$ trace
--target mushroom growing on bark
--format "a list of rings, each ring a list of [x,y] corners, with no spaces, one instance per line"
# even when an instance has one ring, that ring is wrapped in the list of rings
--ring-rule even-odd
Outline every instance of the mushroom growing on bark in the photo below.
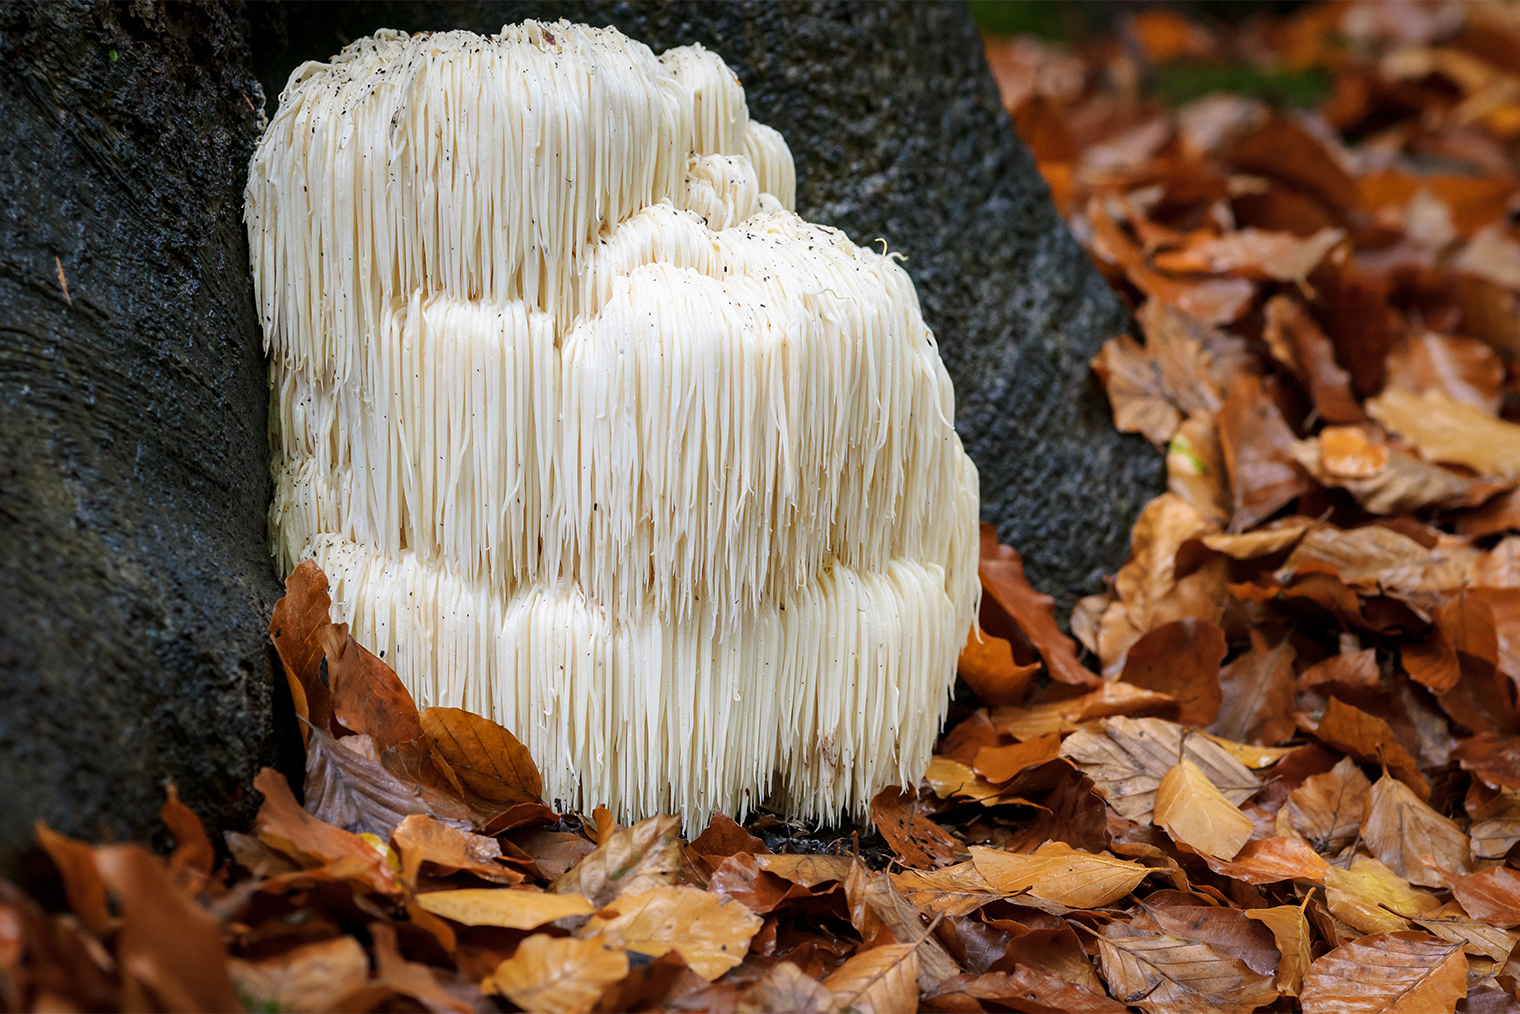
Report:
[[[779,133],[749,119],[741,84],[718,56],[696,45],[655,54],[614,30],[527,21],[494,35],[379,33],[294,72],[251,163],[245,210],[258,303],[271,362],[274,553],[283,572],[310,556],[328,573],[340,617],[397,671],[421,706],[467,707],[514,730],[542,767],[548,798],[580,809],[605,803],[620,820],[673,811],[692,824],[769,801],[800,817],[862,812],[882,786],[913,783],[927,763],[977,601],[977,474],[954,432],[952,387],[907,275],[894,261],[795,215],[793,158]]]

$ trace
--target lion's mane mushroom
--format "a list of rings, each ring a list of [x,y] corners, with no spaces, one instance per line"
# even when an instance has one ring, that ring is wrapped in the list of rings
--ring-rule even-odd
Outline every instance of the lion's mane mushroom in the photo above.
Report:
[[[697,45],[655,54],[614,30],[527,21],[494,36],[381,32],[294,72],[251,163],[246,210],[257,295],[272,365],[273,548],[281,569],[313,556],[332,579],[338,612],[393,666],[421,704],[470,708],[516,731],[542,766],[548,796],[576,808],[606,803],[620,819],[676,811],[692,824],[772,798],[798,816],[860,813],[881,786],[915,780],[927,762],[977,599],[977,476],[952,427],[954,394],[908,277],[894,261],[795,216],[792,156],[778,132],[749,120],[741,84],[718,57]]]

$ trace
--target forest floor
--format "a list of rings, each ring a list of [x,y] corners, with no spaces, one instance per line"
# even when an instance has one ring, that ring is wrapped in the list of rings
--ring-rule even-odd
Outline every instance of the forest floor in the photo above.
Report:
[[[1510,6],[1362,2],[1311,4],[1286,17],[1225,27],[1158,9],[1122,15],[1111,34],[1074,44],[989,36],[986,49],[1010,114],[1079,240],[1134,313],[1138,333],[1113,337],[1092,361],[1120,429],[1144,435],[1166,454],[1170,488],[1141,512],[1126,565],[1060,629],[1049,598],[1025,583],[1016,550],[983,536],[981,625],[961,656],[959,696],[923,783],[876,796],[869,830],[833,837],[762,812],[742,826],[721,815],[689,842],[672,816],[619,827],[605,810],[560,816],[541,804],[539,771],[508,730],[457,709],[417,709],[390,669],[329,620],[325,577],[310,563],[295,572],[272,623],[308,741],[304,808],[281,774],[265,769],[257,826],[217,848],[172,791],[162,813],[177,846],[166,859],[138,845],[89,845],[38,827],[67,910],[50,911],[16,885],[0,882],[0,1006],[6,1009],[716,1011],[1520,1011],[1520,151],[1520,11]]]

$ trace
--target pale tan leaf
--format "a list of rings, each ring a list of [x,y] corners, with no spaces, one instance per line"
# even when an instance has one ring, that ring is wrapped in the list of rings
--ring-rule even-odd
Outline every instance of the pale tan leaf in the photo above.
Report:
[[[663,886],[638,894],[627,894],[600,909],[577,933],[583,938],[599,935],[609,942],[656,957],[675,949],[694,971],[711,981],[742,962],[750,940],[762,926],[762,919],[737,901],[687,886]]]
[[[1520,839],[1520,793],[1503,788],[1492,798],[1470,806],[1469,814],[1472,820],[1469,830],[1472,857],[1476,859],[1503,859],[1508,852]]]
[[[553,884],[555,893],[581,894],[599,909],[623,894],[640,893],[675,882],[680,868],[679,818],[671,816],[655,816],[630,827],[614,831],[591,853]]]
[[[1223,553],[1237,560],[1247,560],[1274,554],[1295,544],[1309,528],[1315,524],[1314,519],[1294,517],[1273,522],[1260,529],[1239,534],[1217,533],[1203,536],[1202,541],[1207,548]]]
[[[1367,413],[1413,444],[1428,461],[1462,465],[1480,474],[1514,479],[1520,476],[1520,426],[1497,419],[1481,409],[1458,401],[1439,391],[1431,390],[1418,394],[1400,388],[1391,388],[1366,403]]]
[[[1245,910],[1246,917],[1262,922],[1271,931],[1281,956],[1281,961],[1275,973],[1274,984],[1281,993],[1288,996],[1298,996],[1301,990],[1304,975],[1310,966],[1313,935],[1303,908],[1297,904]]]
[[[776,855],[755,855],[756,863],[761,869],[790,881],[810,888],[824,882],[833,881],[844,882],[853,863],[848,856],[822,855]]]
[[[1352,759],[1346,756],[1329,772],[1312,775],[1291,792],[1278,817],[1278,830],[1298,834],[1317,852],[1323,855],[1334,855],[1351,845],[1359,832],[1365,804],[1371,790],[1371,784]]]
[[[601,939],[584,940],[535,934],[523,940],[512,957],[500,963],[493,974],[481,983],[482,991],[503,995],[525,1010],[555,1014],[582,1014],[591,1010],[605,987],[621,980],[628,972],[629,964],[626,950]]]
[[[1259,780],[1228,751],[1207,737],[1190,734],[1179,724],[1155,718],[1112,718],[1079,730],[1063,742],[1060,755],[1075,764],[1091,778],[1110,806],[1124,818],[1143,823],[1152,819],[1157,787],[1182,756],[1193,762],[1233,805],[1241,804],[1259,788]]]
[[[1468,838],[1454,822],[1435,811],[1407,786],[1386,773],[1371,789],[1362,824],[1362,834],[1369,851],[1395,873],[1414,884],[1430,887],[1443,887],[1443,879],[1437,869],[1428,868],[1423,861],[1428,856],[1439,870],[1456,876],[1470,872]]]
[[[1408,929],[1407,919],[1425,915],[1439,908],[1441,904],[1429,893],[1416,889],[1381,862],[1363,855],[1355,855],[1348,870],[1332,864],[1326,871],[1325,882],[1328,909],[1335,918],[1365,933],[1395,932]]]
[[[1060,842],[1048,842],[1031,854],[1018,854],[974,846],[971,851],[976,868],[991,886],[1014,895],[1027,890],[1032,896],[1073,908],[1093,908],[1109,904],[1133,890],[1151,871],[1145,866],[1106,855],[1080,852]]]
[[[1460,945],[1441,940],[1422,933],[1377,933],[1334,949],[1311,964],[1300,997],[1306,1014],[1435,1014],[1454,1011],[1458,1000],[1466,994],[1467,961]]]
[[[1254,823],[1225,798],[1194,763],[1185,758],[1164,776],[1157,790],[1153,818],[1173,839],[1207,856],[1227,860],[1233,859],[1253,833]]]
[[[1098,931],[1099,967],[1115,999],[1153,1014],[1218,1011],[1227,1014],[1246,1014],[1278,998],[1272,976],[1255,972],[1239,957],[1222,953],[1211,945],[1165,933],[1143,931],[1121,921],[1107,924]]]
[[[1520,940],[1520,931],[1496,926],[1470,918],[1462,910],[1460,905],[1452,903],[1427,917],[1413,920],[1422,928],[1441,939],[1461,944],[1466,954],[1490,958],[1502,964]]]
[[[1288,880],[1302,880],[1323,884],[1328,864],[1303,841],[1293,837],[1275,836],[1248,841],[1233,860],[1227,861],[1211,858],[1207,859],[1209,867],[1217,873],[1253,884],[1273,883]]]
[[[1006,896],[1005,892],[996,891],[977,869],[974,862],[969,861],[936,871],[923,871],[908,869],[892,875],[892,882],[900,893],[918,909],[931,915],[943,913],[947,916],[961,916],[969,914],[990,902]]]
[[[840,1009],[833,996],[823,984],[809,976],[790,961],[782,961],[774,966],[746,989],[739,999],[734,1014],[768,1014],[779,1011],[792,1012],[796,1014],[835,1014]]]
[[[1077,697],[1020,706],[1001,707],[994,710],[991,717],[998,730],[1010,734],[1020,741],[1027,741],[1054,734],[1072,731],[1085,721],[1111,716],[1127,715],[1154,709],[1173,702],[1174,698],[1167,694],[1122,682],[1106,682],[1099,689]]]
[[[578,894],[557,894],[503,888],[499,889],[465,889],[424,893],[416,896],[417,903],[428,912],[468,925],[531,929],[567,916],[591,914],[595,910],[588,900]]]
[[[919,980],[918,958],[912,944],[892,944],[874,948],[855,955],[822,981],[841,1009],[866,1014],[893,1014],[918,1009]]]

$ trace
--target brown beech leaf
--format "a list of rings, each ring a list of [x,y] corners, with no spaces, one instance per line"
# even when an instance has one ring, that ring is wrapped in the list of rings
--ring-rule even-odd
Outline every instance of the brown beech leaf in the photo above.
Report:
[[[722,860],[709,878],[707,890],[735,899],[759,915],[767,914],[794,898],[808,897],[811,893],[807,888],[790,882],[779,876],[760,869],[755,854],[739,853]]]
[[[1147,867],[1107,855],[1080,852],[1063,843],[1049,842],[1030,854],[1017,854],[973,846],[971,850],[977,870],[995,889],[1013,894],[1028,891],[1033,897],[1074,908],[1095,908],[1108,904],[1130,892],[1151,872]]]
[[[1337,684],[1343,687],[1365,690],[1374,690],[1379,686],[1380,674],[1375,648],[1358,651],[1344,651],[1315,664],[1301,674],[1297,682],[1300,689],[1329,684]]]
[[[1221,527],[1228,525],[1233,510],[1224,460],[1214,416],[1210,413],[1192,416],[1180,424],[1167,447],[1166,461],[1169,491],[1187,502],[1209,523]]]
[[[841,1009],[854,1011],[858,1014],[890,1014],[918,1009],[919,987],[919,960],[912,944],[888,944],[857,953],[832,972],[823,982]]]
[[[463,871],[483,879],[505,885],[521,883],[525,875],[496,861],[502,854],[498,839],[479,835],[445,824],[425,815],[411,815],[402,820],[389,837],[400,854],[402,880],[414,886],[423,864],[427,863],[435,874],[444,876]]]
[[[1095,718],[1141,713],[1171,706],[1174,700],[1171,696],[1143,689],[1128,683],[1105,681],[1093,692],[1076,696],[1067,696],[1058,688],[1045,699],[1039,699],[1023,706],[999,708],[992,712],[991,719],[998,732],[1005,732],[1024,743],[1053,734],[1068,732]]]
[[[1236,378],[1218,415],[1218,428],[1232,495],[1231,531],[1241,531],[1262,521],[1293,500],[1312,489],[1313,485],[1293,457],[1294,436],[1276,405],[1263,389],[1261,379],[1248,375]]]
[[[312,726],[308,743],[305,789],[306,809],[319,820],[357,834],[372,833],[385,840],[407,815],[425,813],[450,822],[456,826],[470,826],[472,815],[468,807],[432,788],[397,778],[381,764],[373,739],[366,734],[335,739],[320,729]]]
[[[427,965],[406,960],[398,950],[396,930],[391,924],[376,921],[370,924],[377,982],[384,987],[418,1002],[431,1012],[452,1012],[456,1014],[468,1014],[476,1008],[475,1000],[483,1000],[478,990],[473,988],[469,990],[470,998],[456,995],[443,987],[434,971]]]
[[[122,921],[113,946],[122,970],[144,985],[166,1011],[183,1012],[240,1010],[241,1005],[232,984],[219,922],[172,886],[164,862],[140,845],[107,845],[94,848],[95,863],[109,892],[115,897]]]
[[[1121,680],[1143,688],[1168,693],[1177,700],[1179,723],[1204,727],[1214,720],[1222,700],[1219,681],[1220,665],[1228,650],[1223,631],[1207,621],[1189,617],[1161,625],[1149,631],[1129,648]]]
[[[810,888],[829,881],[844,882],[849,873],[852,864],[849,857],[834,855],[761,855],[756,857],[756,863],[760,868],[792,882]]]
[[[1301,990],[1304,976],[1310,966],[1313,935],[1303,908],[1296,904],[1245,910],[1244,915],[1266,926],[1272,934],[1281,959],[1274,973],[1274,986],[1285,996],[1298,996]]]
[[[1163,777],[1156,793],[1153,820],[1175,840],[1206,856],[1226,860],[1233,859],[1254,831],[1254,823],[1223,796],[1195,764],[1184,758]]]
[[[557,893],[579,894],[588,898],[596,909],[601,909],[623,894],[643,894],[654,888],[674,884],[680,867],[679,819],[672,816],[650,817],[632,827],[612,831],[599,846],[553,884],[552,889]]]
[[[855,861],[844,884],[851,921],[864,940],[871,941],[877,938],[879,928],[884,926],[898,943],[917,945],[921,989],[929,989],[942,980],[961,973],[961,967],[950,955],[939,939],[931,936],[926,939],[920,911],[901,896],[888,875],[870,871]]]
[[[882,790],[871,802],[871,821],[906,866],[926,869],[951,865],[962,850],[962,845],[915,807],[916,794],[892,786]],[[1052,759],[1056,753],[1054,748],[1050,750]]]
[[[1429,893],[1416,889],[1378,860],[1358,854],[1354,856],[1348,869],[1329,864],[1325,872],[1326,897],[1328,908],[1335,918],[1365,933],[1389,932],[1408,928],[1407,919],[1425,915],[1440,907],[1439,902]]]
[[[1018,704],[1026,698],[1040,667],[1038,663],[1019,665],[1013,657],[1011,644],[1008,640],[991,635],[974,626],[957,661],[957,673],[971,688],[980,700],[992,707]]]
[[[1205,736],[1191,735],[1179,724],[1152,718],[1110,718],[1076,732],[1062,743],[1061,755],[1087,773],[1112,808],[1123,817],[1142,823],[1151,821],[1160,782],[1182,757],[1191,761],[1231,804],[1239,806],[1259,788],[1259,780],[1229,752]]]
[[[1370,438],[1366,430],[1356,426],[1327,427],[1317,436],[1295,443],[1292,453],[1301,466],[1323,486],[1345,489],[1368,512],[1381,515],[1409,514],[1432,506],[1451,509],[1481,504],[1505,486],[1503,482],[1466,477]]]
[[[936,871],[906,870],[891,875],[892,882],[902,896],[918,909],[926,913],[950,916],[965,916],[994,900],[1004,897],[1006,893],[993,888],[977,869],[975,863],[969,861]]]
[[[983,746],[976,752],[973,769],[991,782],[1000,783],[1009,781],[1025,769],[1054,759],[1059,756],[1061,738],[1056,732],[1027,741],[1003,746]]]
[[[1449,878],[1449,886],[1455,899],[1472,918],[1499,926],[1520,926],[1520,873],[1504,866],[1498,866],[1476,873]]]
[[[1451,545],[1432,550],[1410,537],[1383,525],[1375,524],[1347,531],[1338,530],[1331,526],[1322,526],[1309,531],[1275,575],[1279,582],[1285,583],[1298,574],[1330,573],[1355,590],[1368,594],[1384,591],[1456,589],[1467,580],[1476,551]]]
[[[1468,830],[1473,859],[1502,859],[1520,839],[1520,793],[1509,790],[1501,790],[1475,799],[1473,793],[1469,794],[1467,807],[1471,822]]]
[[[1419,394],[1399,388],[1391,388],[1366,403],[1367,413],[1415,446],[1426,460],[1438,463],[1461,465],[1479,474],[1513,479],[1520,478],[1520,426],[1497,419],[1481,409],[1455,400],[1440,391],[1428,390]]]
[[[183,870],[196,875],[195,885],[199,886],[200,879],[211,873],[215,863],[215,851],[199,817],[179,800],[176,786],[171,782],[166,785],[166,799],[160,810],[160,817],[169,829],[175,840],[175,848],[170,860],[171,878],[177,879]]]
[[[1255,744],[1273,745],[1289,737],[1295,730],[1292,708],[1295,676],[1293,666],[1296,651],[1286,639],[1271,647],[1258,632],[1252,632],[1252,651],[1237,658],[1222,670],[1219,676],[1222,704],[1209,727],[1211,733],[1228,739]]]
[[[735,1014],[767,1014],[774,1011],[785,1011],[797,1014],[835,1014],[839,1009],[832,994],[821,983],[805,973],[791,961],[782,961],[772,967],[749,987],[739,999]]]
[[[1486,957],[1500,963],[1505,962],[1520,939],[1520,932],[1496,926],[1470,918],[1464,914],[1459,905],[1451,904],[1424,918],[1415,919],[1414,922],[1431,934],[1445,940],[1461,944],[1465,952],[1471,956]]]
[[[710,819],[708,827],[690,843],[691,848],[699,854],[708,857],[727,857],[742,853],[767,854],[771,851],[760,838],[753,836],[734,820],[719,812],[715,812]]]
[[[329,624],[319,632],[327,662],[335,721],[352,732],[371,736],[381,751],[420,742],[422,735],[417,709],[410,693],[389,666],[358,643],[351,635],[347,624]]]
[[[1303,281],[1328,251],[1345,237],[1338,229],[1324,229],[1312,236],[1301,238],[1291,233],[1266,231],[1248,227],[1193,243],[1185,248],[1155,255],[1153,265],[1168,272],[1230,274],[1255,280]]]
[[[416,896],[417,903],[428,912],[470,926],[495,926],[516,929],[533,929],[558,919],[570,916],[591,914],[594,910],[591,904],[581,895],[546,893],[533,890],[501,888],[477,889],[464,889],[426,892]]]
[[[1225,149],[1225,156],[1237,171],[1267,177],[1308,195],[1336,217],[1342,216],[1361,202],[1357,183],[1328,150],[1321,140],[1283,113],[1274,113],[1253,130],[1243,134]]]
[[[1443,879],[1439,870],[1449,875],[1459,875],[1470,871],[1468,840],[1456,823],[1435,811],[1411,789],[1386,773],[1371,789],[1362,824],[1362,836],[1370,852],[1398,875],[1420,886],[1440,887]],[[1435,869],[1425,866],[1425,860],[1434,861]]]
[[[1229,556],[1237,560],[1250,560],[1277,553],[1292,546],[1316,523],[1312,520],[1300,517],[1286,517],[1269,522],[1260,528],[1239,534],[1219,533],[1204,535],[1201,540],[1206,547]]]
[[[1334,424],[1359,423],[1365,418],[1351,390],[1351,377],[1336,361],[1331,343],[1300,303],[1288,295],[1280,294],[1271,298],[1264,307],[1265,317],[1264,337],[1274,356],[1294,373],[1307,388],[1315,409],[1325,421]]]
[[[352,936],[342,936],[299,947],[273,958],[250,962],[233,959],[230,963],[231,975],[238,994],[266,1009],[285,1011],[312,1011],[350,1009],[343,1002],[365,990],[369,977],[369,959],[362,945]]]
[[[1311,775],[1290,793],[1278,816],[1278,829],[1299,835],[1320,855],[1335,855],[1351,845],[1359,834],[1364,810],[1372,786],[1357,764],[1349,757],[1343,757],[1330,772]]]
[[[1295,838],[1276,836],[1248,841],[1231,861],[1206,857],[1209,867],[1219,874],[1251,884],[1273,883],[1291,879],[1323,883],[1328,864],[1304,842]]]
[[[628,949],[656,957],[675,949],[695,972],[711,981],[742,962],[751,939],[761,928],[762,919],[738,902],[694,888],[683,886],[663,886],[636,894],[626,893],[601,908],[577,933],[584,939],[597,936]]]
[[[532,860],[544,877],[551,880],[558,878],[595,850],[596,846],[578,834],[529,828],[514,830],[508,840]]]
[[[1313,962],[1306,974],[1300,998],[1306,1014],[1430,1014],[1454,1011],[1458,1000],[1466,994],[1467,960],[1460,945],[1417,932],[1379,933],[1336,948]]]
[[[314,560],[301,563],[286,579],[286,594],[276,603],[269,628],[270,634],[290,686],[297,714],[313,727],[333,731],[333,713],[331,693],[320,677],[320,667],[323,657],[323,634],[331,626],[329,582]],[[302,726],[303,738],[307,735],[306,726]]]
[[[1438,334],[1426,331],[1397,346],[1388,357],[1388,386],[1419,392],[1438,389],[1452,399],[1496,415],[1501,402],[1505,371],[1503,360],[1490,346],[1474,338]]]
[[[1246,1014],[1278,998],[1272,975],[1255,972],[1246,962],[1207,943],[1161,931],[1144,930],[1124,922],[1111,922],[1098,929],[1098,963],[1111,992],[1120,1002],[1154,1014],[1218,1011],[1228,1014]]]
[[[1177,431],[1183,416],[1168,395],[1160,365],[1143,347],[1127,334],[1107,340],[1090,363],[1109,397],[1115,427],[1124,432],[1141,434],[1158,446],[1167,445]]]
[[[1481,732],[1460,742],[1452,754],[1464,769],[1490,786],[1512,790],[1520,790],[1520,736],[1502,735],[1492,732]]]
[[[1175,561],[1180,547],[1189,539],[1212,532],[1215,527],[1186,501],[1175,494],[1167,493],[1150,501],[1142,510],[1131,532],[1131,559],[1121,567],[1113,582],[1117,598],[1105,611],[1099,631],[1099,651],[1105,676],[1113,679],[1121,671],[1125,654],[1130,646],[1152,627],[1155,614],[1177,585]]]
[[[483,991],[505,996],[524,1010],[548,1012],[552,1014],[583,1014],[590,1011],[605,987],[619,981],[629,972],[629,962],[626,949],[599,938],[584,940],[536,934],[525,938],[512,956],[500,963],[493,974],[480,984]]]
[[[983,521],[982,543],[983,551],[978,570],[983,589],[1007,614],[1028,637],[1045,662],[1049,674],[1055,680],[1073,685],[1096,686],[1102,682],[1100,677],[1077,662],[1075,641],[1060,631],[1055,621],[1054,600],[1049,596],[1034,590],[1025,579],[1021,557],[1012,547],[997,544],[995,532]]]
[[[1175,308],[1206,325],[1222,324],[1236,319],[1244,311],[1254,292],[1254,286],[1248,280],[1219,278],[1185,282],[1164,275],[1150,268],[1140,248],[1127,237],[1119,226],[1104,210],[1100,202],[1095,198],[1088,204],[1087,215],[1093,231],[1091,249],[1102,260],[1118,265],[1133,284],[1149,297]]]
[[[1111,841],[1108,825],[1108,807],[1091,779],[1067,765],[1060,765],[1055,767],[1061,776],[1053,789],[1040,800],[1038,809],[1030,821],[1015,828],[1002,847],[1010,852],[1031,852],[1048,841],[1060,841],[1084,851],[1101,851],[1110,847]]]
[[[1325,743],[1361,760],[1385,765],[1394,776],[1408,785],[1423,799],[1429,799],[1430,789],[1415,761],[1397,740],[1387,722],[1332,697],[1321,719],[1311,730]]]
[[[924,998],[925,1005],[937,1010],[983,1009],[979,1003],[973,1009],[952,1005],[954,999],[967,998],[973,1001],[987,1000],[1009,1009],[1027,1014],[1123,1014],[1129,1009],[1104,994],[1085,989],[1052,972],[1039,970],[1015,962],[1011,971],[990,972],[979,976],[959,976],[945,982],[936,994]]]
[[[419,728],[436,747],[466,789],[485,800],[510,804],[523,801],[538,802],[543,794],[542,777],[526,748],[507,730],[490,720],[461,709],[433,707],[422,712],[419,719]]]
[[[297,804],[284,776],[270,768],[263,768],[252,784],[265,797],[255,822],[258,839],[266,845],[308,867],[342,864],[344,875],[368,885],[372,890],[387,894],[396,892],[395,877],[384,858],[356,835],[321,821],[305,811]]]
[[[94,848],[89,844],[54,831],[41,820],[34,824],[34,832],[38,843],[48,855],[60,877],[69,908],[93,934],[103,939],[110,937],[113,927],[106,886],[96,865]]]

